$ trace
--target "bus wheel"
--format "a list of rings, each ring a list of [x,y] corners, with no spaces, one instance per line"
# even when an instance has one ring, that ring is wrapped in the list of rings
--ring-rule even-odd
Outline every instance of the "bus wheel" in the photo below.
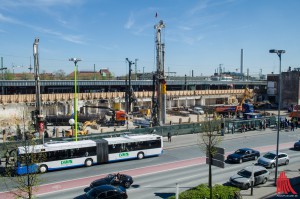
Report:
[[[143,152],[139,152],[137,155],[138,160],[139,159],[143,159],[144,157],[144,153]]]
[[[92,159],[87,159],[85,162],[85,166],[88,167],[92,166],[93,162]]]
[[[46,173],[48,169],[49,168],[45,165],[41,165],[39,168],[40,173]]]

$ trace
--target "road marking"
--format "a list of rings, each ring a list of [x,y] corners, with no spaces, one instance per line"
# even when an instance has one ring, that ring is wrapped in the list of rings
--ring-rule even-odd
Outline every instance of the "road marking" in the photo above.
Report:
[[[205,164],[206,156],[201,157],[188,159],[186,160],[175,161],[166,163],[153,165],[144,167],[119,171],[121,173],[125,173],[134,177],[149,175],[155,173],[159,173],[179,169],[193,166],[197,165],[201,165]],[[62,181],[53,183],[45,184],[38,186],[38,191],[35,195],[40,195],[54,192],[58,192],[57,188],[59,185],[62,189],[58,191],[75,189],[77,188],[89,186],[90,182],[97,179],[105,177],[108,174],[100,174],[102,175],[97,175],[69,180]],[[266,152],[271,150],[275,150],[275,145],[270,145],[266,146],[258,147],[253,148],[262,152]],[[280,144],[279,148],[284,149],[293,147],[294,142],[290,142],[288,143],[284,143]],[[9,199],[9,192],[0,192],[0,198],[4,198]],[[233,152],[228,152],[225,154],[233,153]]]

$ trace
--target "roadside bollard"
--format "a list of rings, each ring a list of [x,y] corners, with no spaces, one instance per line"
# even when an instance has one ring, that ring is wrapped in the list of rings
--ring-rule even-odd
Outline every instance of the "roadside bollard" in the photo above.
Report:
[[[188,119],[188,123],[191,123],[191,118],[189,117]]]
[[[179,185],[180,184],[176,183],[176,199],[179,199]]]
[[[179,118],[179,124],[183,123],[182,122],[182,118]]]

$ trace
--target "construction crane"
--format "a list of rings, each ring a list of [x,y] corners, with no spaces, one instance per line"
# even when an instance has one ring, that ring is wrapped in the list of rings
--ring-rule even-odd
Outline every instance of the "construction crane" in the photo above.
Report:
[[[163,42],[162,44],[161,37],[161,33],[163,28],[165,28],[165,25],[161,19],[158,24],[153,27],[156,29],[156,59],[157,69],[153,76],[153,80],[152,101],[152,113],[151,118],[153,126],[155,126],[162,125],[166,123],[166,81],[164,71],[164,56],[165,52],[164,50],[165,46]]]

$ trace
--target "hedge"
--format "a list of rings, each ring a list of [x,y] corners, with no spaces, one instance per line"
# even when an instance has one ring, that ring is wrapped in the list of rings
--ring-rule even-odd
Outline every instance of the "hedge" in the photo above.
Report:
[[[212,192],[213,194],[212,199],[234,199],[241,198],[240,193],[240,189],[235,187],[219,185],[217,184],[213,186],[213,190]],[[180,193],[179,195],[179,199],[206,199],[210,198],[210,192],[209,188],[207,184],[200,184],[198,186],[188,190]],[[175,196],[172,196],[167,199],[175,199]]]

